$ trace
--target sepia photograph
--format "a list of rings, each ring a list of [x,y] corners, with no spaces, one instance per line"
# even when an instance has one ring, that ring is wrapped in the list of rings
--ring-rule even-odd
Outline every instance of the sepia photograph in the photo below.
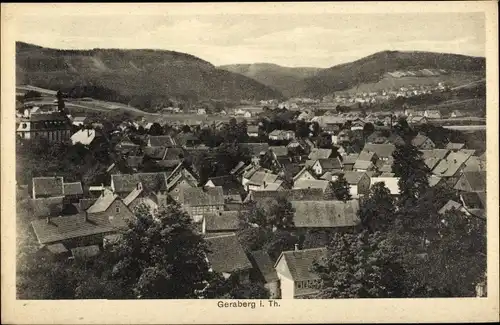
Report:
[[[490,95],[490,60],[497,70],[499,57],[488,55],[488,21],[484,1],[479,9],[424,11],[301,11],[314,4],[274,4],[288,10],[279,11],[268,2],[254,12],[242,4],[225,4],[232,10],[223,13],[224,4],[156,4],[156,10],[133,9],[134,5],[102,5],[107,11],[82,5],[82,11],[72,9],[75,4],[6,5],[12,15],[1,17],[9,26],[12,94],[8,94],[10,122],[11,150],[6,151],[2,139],[2,157],[11,152],[12,166],[1,172],[10,174],[13,202],[9,216],[15,240],[11,241],[15,300],[26,301],[158,300],[208,301],[212,310],[273,310],[293,300],[355,301],[359,299],[400,298],[491,298],[491,277],[498,285],[498,274],[488,272],[488,238],[499,234],[487,232],[490,221],[498,228],[498,183],[489,188],[487,179],[498,182],[498,143],[487,139],[487,129],[498,128],[498,95]],[[2,130],[7,111],[2,100]],[[498,302],[491,307],[498,320]]]

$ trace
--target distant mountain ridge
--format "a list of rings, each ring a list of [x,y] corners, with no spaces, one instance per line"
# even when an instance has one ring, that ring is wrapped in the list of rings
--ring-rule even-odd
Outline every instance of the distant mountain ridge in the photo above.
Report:
[[[319,98],[335,92],[349,89],[361,84],[377,82],[388,72],[400,70],[443,69],[450,73],[457,72],[476,74],[480,76],[485,74],[485,57],[473,57],[464,55],[415,51],[411,52],[391,51],[382,51],[352,62],[338,65],[320,71],[315,75],[302,80],[297,95]]]
[[[219,68],[251,78],[263,84],[274,88],[282,92],[284,96],[289,97],[297,93],[301,86],[301,81],[306,78],[314,76],[323,69],[314,67],[287,67],[269,63],[255,63],[253,64],[236,64],[219,66]]]
[[[206,61],[189,54],[164,50],[132,50],[112,49],[66,50],[51,49],[16,41],[16,84],[29,84],[49,89],[70,91],[76,87],[80,89],[90,89],[96,93],[96,98],[132,104],[139,102],[143,106],[150,106],[172,98],[190,101],[209,99],[230,100],[283,98],[281,93],[250,78],[218,68]]]

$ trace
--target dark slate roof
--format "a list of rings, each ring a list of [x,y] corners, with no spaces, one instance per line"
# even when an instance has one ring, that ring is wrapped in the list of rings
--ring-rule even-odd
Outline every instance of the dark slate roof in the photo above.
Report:
[[[179,202],[182,204],[186,204],[192,206],[202,206],[219,205],[223,205],[224,203],[223,189],[219,186],[220,187],[208,188],[205,189],[194,187],[185,188],[181,189],[179,196]]]
[[[132,168],[136,168],[140,166],[143,161],[143,156],[128,156],[126,160],[128,166]]]
[[[215,213],[205,214],[204,219],[205,217],[205,229],[207,232],[214,231],[237,231],[240,227],[239,211],[221,211],[223,212]]]
[[[337,158],[330,158],[328,159],[318,159],[318,161],[321,165],[324,170],[341,169],[342,167],[340,160]]]
[[[250,260],[254,268],[254,269],[258,270],[264,279],[266,283],[275,282],[279,280],[275,269],[274,268],[274,264],[271,259],[269,255],[266,251],[260,250],[258,251],[254,251],[250,252]]]
[[[35,198],[40,195],[53,197],[64,196],[64,186],[63,177],[34,177],[32,181],[33,181],[33,187],[35,194]]]
[[[314,280],[319,279],[319,276],[312,271],[312,266],[314,262],[318,262],[324,257],[326,257],[327,252],[327,248],[324,247],[320,248],[305,249],[296,251],[286,251],[281,254],[275,266],[283,257],[285,260],[293,280],[295,281]]]
[[[486,191],[486,171],[477,171],[475,172],[465,172],[463,173],[463,177],[465,177],[470,185],[473,191],[478,192],[482,192]]]
[[[461,198],[464,205],[467,209],[485,209],[485,207],[482,202],[481,198],[477,192],[467,192],[461,194]]]
[[[107,216],[97,215],[88,215],[88,221],[85,221],[85,213],[73,215],[50,218],[50,224],[44,219],[36,220],[31,223],[38,240],[42,244],[54,243],[64,240],[81,237],[117,231],[118,229],[111,224]]]
[[[156,146],[148,146],[143,149],[144,151],[144,155],[150,158],[155,159],[161,160],[165,157],[167,149],[166,147]]]
[[[212,268],[216,272],[223,273],[229,273],[242,270],[247,270],[252,268],[251,263],[245,253],[235,234],[234,234],[205,238],[209,245],[210,252],[207,257]]]
[[[152,192],[165,191],[167,188],[167,178],[165,173],[162,172],[158,173],[146,173],[126,174],[110,175],[116,192],[122,193],[126,192],[127,194],[135,188],[139,182],[142,183],[144,189]]]
[[[294,221],[295,227],[301,228],[302,227],[314,228],[325,227],[331,228],[338,227],[349,227],[356,226],[360,221],[357,215],[357,212],[359,208],[359,202],[356,200],[347,201],[347,202],[327,200],[323,200],[319,201],[291,201],[292,205],[295,210],[294,217]]]
[[[176,142],[175,141],[171,136],[167,135],[163,135],[161,136],[150,136],[149,138],[149,142],[152,147],[172,147],[176,146]]]
[[[31,114],[31,115],[28,120],[32,122],[53,121],[57,121],[70,122],[69,118],[67,116],[62,114],[58,112],[54,112],[55,113],[41,113],[39,114],[35,113]]]
[[[165,156],[162,158],[165,160],[180,160],[183,156],[184,158],[184,150],[181,148],[167,148],[167,150]]]
[[[70,183],[64,183],[64,194],[67,195],[81,195],[83,194],[83,190],[81,182],[74,182]]]
[[[365,144],[363,151],[373,152],[377,154],[378,157],[383,158],[387,158],[391,157],[395,149],[395,145],[385,143],[387,144]]]
[[[243,185],[241,184],[235,176],[231,175],[224,175],[226,176],[221,176],[209,178],[207,182],[210,181],[215,185],[213,186],[219,186],[223,188],[223,191],[224,195],[234,194],[238,194],[241,195],[244,191]]]
[[[344,156],[342,161],[343,165],[347,165],[350,164],[354,165],[358,158],[359,158],[359,154],[350,154],[346,156]]]
[[[64,196],[58,197],[52,197],[46,198],[32,199],[29,201],[32,212],[34,217],[58,216],[60,216],[62,212],[63,208],[63,202]]]

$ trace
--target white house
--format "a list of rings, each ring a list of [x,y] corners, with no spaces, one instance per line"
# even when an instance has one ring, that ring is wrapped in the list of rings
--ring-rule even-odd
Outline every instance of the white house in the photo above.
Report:
[[[71,137],[72,144],[75,145],[76,143],[80,143],[84,145],[90,145],[95,138],[96,136],[96,131],[92,129],[84,129],[78,131],[74,134]]]
[[[327,254],[327,250],[325,247],[299,250],[297,245],[295,251],[286,251],[282,252],[274,266],[276,270],[280,283],[281,295],[281,299],[297,299],[310,297],[318,292],[320,281],[320,277],[311,270],[311,268],[314,262],[319,260]]]

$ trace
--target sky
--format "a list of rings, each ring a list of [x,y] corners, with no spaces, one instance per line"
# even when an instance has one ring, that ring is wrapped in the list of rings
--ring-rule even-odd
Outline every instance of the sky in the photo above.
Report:
[[[353,14],[297,13],[247,14],[243,13],[197,14],[158,12],[154,14],[132,13],[79,14],[75,11],[70,15],[47,11],[16,16],[16,40],[53,48],[70,49],[115,48],[131,49],[146,48],[170,50],[192,54],[216,65],[265,62],[294,67],[303,66],[324,68],[358,59],[377,52],[386,50],[446,52],[476,56],[485,56],[485,19],[483,13],[447,13]]]

